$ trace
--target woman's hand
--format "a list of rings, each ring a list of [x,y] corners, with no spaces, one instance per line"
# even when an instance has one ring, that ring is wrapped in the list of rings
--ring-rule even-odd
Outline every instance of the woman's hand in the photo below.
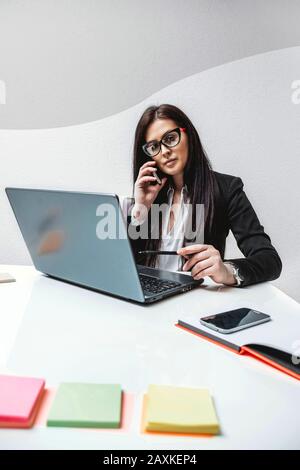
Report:
[[[187,271],[191,270],[192,279],[198,280],[208,275],[214,282],[229,285],[236,285],[236,280],[233,275],[230,265],[226,265],[222,260],[219,251],[211,245],[201,244],[196,244],[181,248],[176,252],[179,254],[187,258],[182,270]]]
[[[156,198],[158,193],[167,181],[167,177],[162,178],[162,184],[157,184],[155,185],[149,184],[156,181],[156,179],[153,175],[157,170],[155,161],[149,161],[140,167],[138,176],[134,186],[134,191],[135,205],[139,207],[144,205],[148,211],[150,209],[151,205]]]

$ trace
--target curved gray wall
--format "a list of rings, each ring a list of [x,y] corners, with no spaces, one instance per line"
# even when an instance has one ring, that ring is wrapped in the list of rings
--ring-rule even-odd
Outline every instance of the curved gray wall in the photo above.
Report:
[[[189,0],[185,2],[181,0],[71,0],[0,0],[0,79],[6,83],[6,105],[0,104],[0,129],[44,128],[57,127],[93,121],[119,112],[140,102],[153,93],[178,80],[214,66],[255,54],[300,44],[300,2],[292,0]]]

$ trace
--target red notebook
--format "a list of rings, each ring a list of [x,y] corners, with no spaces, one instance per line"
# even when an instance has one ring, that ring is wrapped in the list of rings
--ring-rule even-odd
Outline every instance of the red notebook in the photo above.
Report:
[[[300,313],[294,312],[289,315],[276,313],[271,314],[271,321],[230,334],[223,334],[212,330],[201,324],[199,320],[204,314],[190,316],[178,321],[176,326],[182,329],[238,354],[247,354],[299,380],[300,380]]]

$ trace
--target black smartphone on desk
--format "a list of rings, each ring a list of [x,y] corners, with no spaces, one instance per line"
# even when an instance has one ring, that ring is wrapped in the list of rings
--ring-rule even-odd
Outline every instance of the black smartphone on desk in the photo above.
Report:
[[[268,315],[259,311],[249,308],[240,308],[238,309],[232,310],[213,315],[207,316],[200,319],[200,323],[205,326],[221,333],[227,334],[235,332],[247,328],[264,323],[271,320],[271,317]]]

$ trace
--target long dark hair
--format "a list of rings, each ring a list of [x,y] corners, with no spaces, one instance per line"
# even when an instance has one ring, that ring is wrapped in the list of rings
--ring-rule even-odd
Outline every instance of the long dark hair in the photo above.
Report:
[[[170,119],[174,121],[178,127],[185,127],[188,140],[188,158],[187,163],[184,169],[184,182],[187,186],[188,193],[192,207],[192,212],[194,217],[196,204],[204,204],[205,212],[204,223],[205,221],[205,230],[209,232],[212,227],[214,212],[214,195],[215,179],[210,162],[201,143],[198,133],[190,120],[185,113],[175,106],[170,104],[161,104],[161,105],[148,107],[143,113],[136,127],[134,143],[133,168],[133,186],[137,178],[140,168],[147,160],[151,160],[143,151],[142,146],[145,142],[145,138],[148,126],[158,119]],[[160,235],[159,239],[154,239],[140,240],[138,249],[155,250],[159,249],[161,238],[161,225],[159,231]],[[171,184],[170,178],[159,192],[154,203],[161,204],[167,202],[168,182]],[[140,255],[137,259],[139,263],[154,267],[156,260],[156,256],[154,255],[144,257]],[[148,227],[151,228],[151,211],[148,212]]]

